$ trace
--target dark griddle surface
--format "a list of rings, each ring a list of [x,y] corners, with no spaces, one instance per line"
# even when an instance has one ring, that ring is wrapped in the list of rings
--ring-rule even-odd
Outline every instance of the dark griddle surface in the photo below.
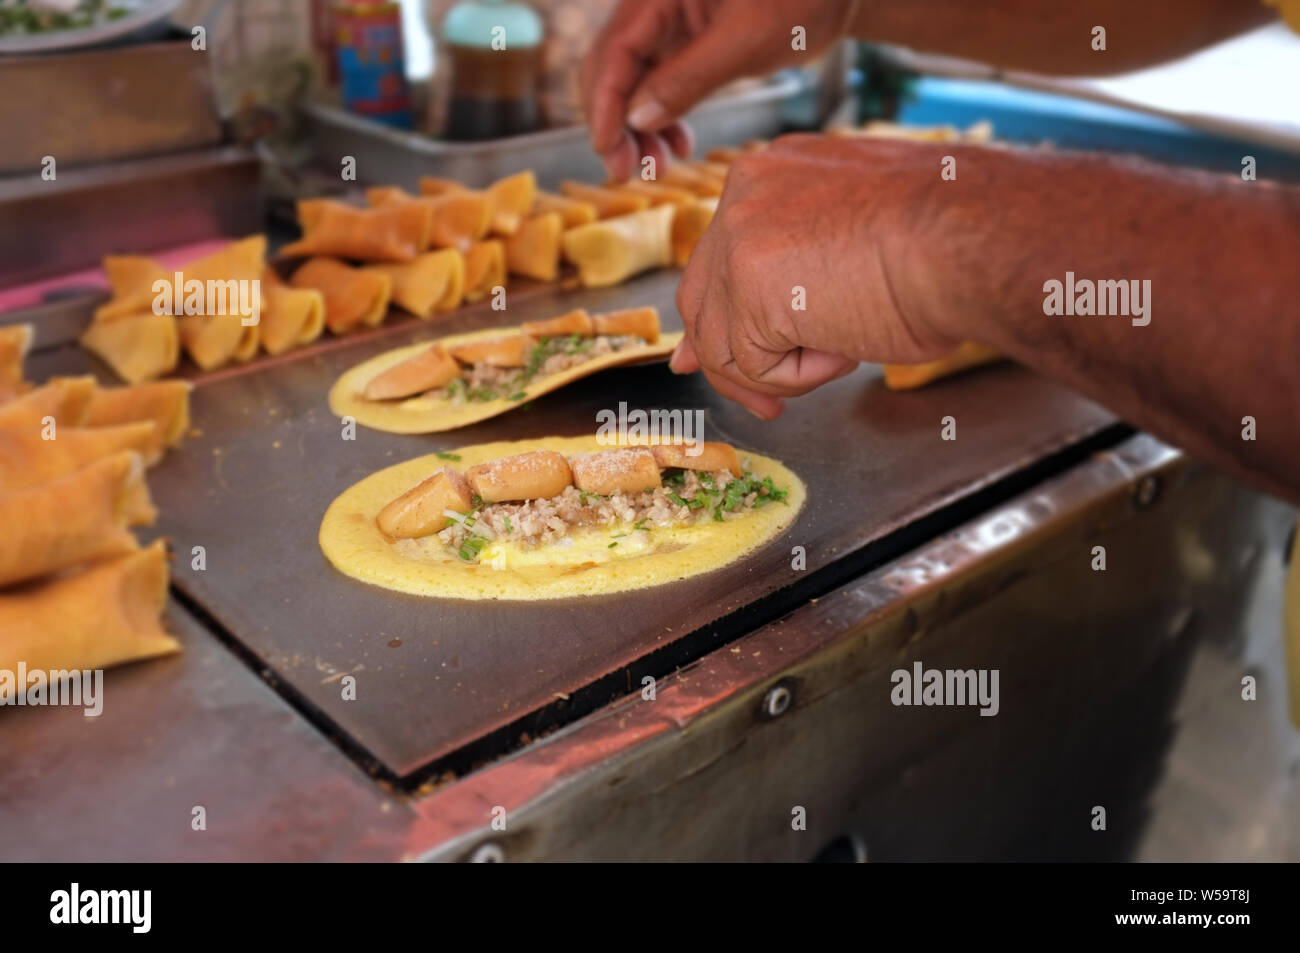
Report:
[[[804,577],[791,569],[791,546],[805,546],[809,573],[1040,458],[1092,435],[1114,421],[1104,410],[1033,374],[1011,366],[987,369],[921,392],[897,395],[884,390],[872,366],[792,403],[782,420],[767,425],[716,396],[700,377],[674,378],[662,364],[607,372],[535,401],[534,406],[454,433],[424,437],[392,436],[359,427],[356,441],[344,441],[326,403],[326,390],[344,369],[388,347],[461,329],[544,317],[579,305],[595,310],[654,303],[670,329],[681,326],[672,301],[678,275],[669,271],[612,290],[564,295],[547,291],[515,303],[506,315],[479,310],[447,321],[205,383],[194,394],[194,423],[201,431],[150,480],[166,533],[178,552],[174,575],[178,587],[339,729],[391,771],[403,776],[732,612]],[[428,600],[393,593],[344,578],[325,561],[316,543],[320,517],[337,494],[376,469],[425,453],[483,441],[593,432],[596,412],[622,400],[634,407],[706,407],[708,436],[771,455],[793,467],[809,485],[810,499],[797,523],[781,538],[741,564],[675,585],[610,597],[529,605]],[[339,677],[346,672],[357,677],[356,700],[341,701]],[[940,440],[941,417],[951,414],[958,420],[958,440]],[[192,571],[189,554],[196,545],[206,548],[206,571]]]

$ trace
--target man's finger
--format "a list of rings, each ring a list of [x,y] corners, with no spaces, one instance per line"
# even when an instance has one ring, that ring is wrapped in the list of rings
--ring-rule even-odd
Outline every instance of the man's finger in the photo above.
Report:
[[[679,120],[659,133],[676,157],[682,159],[687,159],[693,154],[695,145],[694,133],[688,123]]]
[[[658,52],[665,37],[670,36],[673,16],[671,0],[624,0],[594,42],[583,68],[584,99],[592,144],[596,152],[603,155],[614,147],[624,128],[630,95],[643,79],[647,62]]]
[[[608,177],[615,181],[622,181],[630,177],[636,162],[636,148],[634,136],[629,131],[625,130],[616,138],[614,146],[601,156]]]
[[[684,336],[674,350],[669,362],[669,369],[675,374],[683,375],[693,373],[700,370],[700,364],[693,346],[688,338]]]
[[[744,359],[737,362],[736,374],[731,375],[756,391],[784,396],[797,396],[853,371],[860,362],[844,356],[806,347],[796,348],[779,355],[772,352],[755,355],[752,349],[741,345],[741,350],[737,351],[737,342],[732,341],[733,354],[744,352]]]
[[[719,394],[742,405],[752,413],[764,420],[773,420],[784,411],[784,402],[781,398],[753,391],[721,376],[705,370],[705,377]]]
[[[699,36],[657,66],[641,80],[630,97],[626,123],[636,131],[655,132],[671,126],[692,107],[711,92],[735,78],[749,72],[748,51],[745,43],[738,43],[725,21],[715,21]]]

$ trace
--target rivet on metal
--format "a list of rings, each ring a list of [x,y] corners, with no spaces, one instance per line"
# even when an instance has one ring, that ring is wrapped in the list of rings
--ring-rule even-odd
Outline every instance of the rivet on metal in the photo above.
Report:
[[[764,699],[763,706],[764,714],[770,718],[778,718],[788,710],[793,699],[791,691],[785,685],[777,685],[768,691]]]
[[[1139,507],[1146,507],[1151,505],[1159,494],[1159,480],[1153,475],[1148,475],[1140,480],[1136,488],[1135,497],[1136,502]]]
[[[488,842],[479,846],[470,857],[470,863],[503,863],[506,859],[505,853],[502,847],[496,843]]]

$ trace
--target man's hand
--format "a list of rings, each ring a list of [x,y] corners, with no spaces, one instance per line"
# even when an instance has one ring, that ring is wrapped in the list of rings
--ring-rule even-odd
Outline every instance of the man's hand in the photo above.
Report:
[[[767,420],[780,414],[784,397],[802,394],[853,370],[860,361],[910,363],[938,358],[960,342],[960,330],[938,326],[948,311],[935,300],[934,277],[944,270],[934,236],[926,234],[927,210],[938,198],[941,149],[885,140],[837,140],[816,136],[790,136],[734,162],[715,219],[696,249],[678,288],[677,303],[687,332],[671,363],[680,374],[702,369],[716,390]]]
[[[591,47],[580,74],[593,147],[604,160],[611,178],[629,177],[639,156],[653,155],[658,163],[667,162],[669,150],[683,158],[691,154],[691,136],[679,117],[715,89],[741,76],[761,74],[814,57],[845,33],[855,0],[623,0]],[[792,49],[792,30],[796,25],[805,28],[807,50],[798,52]]]

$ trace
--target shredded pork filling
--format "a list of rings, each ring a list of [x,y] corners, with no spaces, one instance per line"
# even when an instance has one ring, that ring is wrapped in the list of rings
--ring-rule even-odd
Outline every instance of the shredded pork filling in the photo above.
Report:
[[[728,470],[707,472],[683,471],[670,477],[661,488],[630,494],[616,493],[606,497],[568,487],[559,495],[548,499],[487,505],[465,519],[474,525],[455,522],[437,534],[440,541],[458,550],[473,536],[512,541],[531,547],[558,541],[578,529],[605,526],[630,526],[634,532],[683,525],[705,520],[732,520],[771,500],[784,500],[784,492],[762,486],[747,473],[739,488],[749,492],[727,494],[727,487],[737,480]]]
[[[641,338],[631,335],[600,335],[588,338],[575,335],[567,337],[545,338],[534,348],[526,368],[503,368],[484,363],[477,363],[464,369],[460,378],[445,387],[429,391],[426,396],[450,401],[454,404],[514,397],[532,380],[561,372],[601,356],[619,352],[645,343]]]

